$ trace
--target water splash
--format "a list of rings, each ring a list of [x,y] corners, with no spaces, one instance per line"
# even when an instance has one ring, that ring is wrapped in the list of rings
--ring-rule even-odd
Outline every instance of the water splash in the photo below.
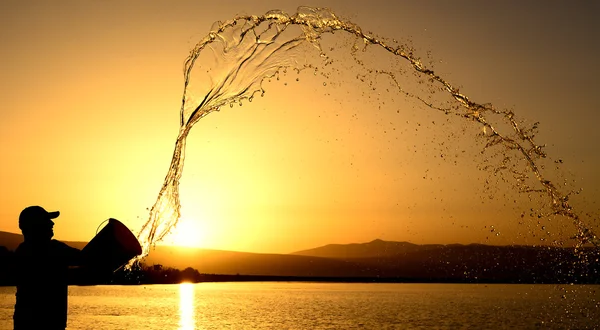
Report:
[[[368,47],[377,47],[387,53],[393,60],[408,65],[410,73],[418,81],[427,96],[421,96],[409,90],[400,78],[407,73],[399,69],[372,70],[362,67],[369,74],[388,79],[399,94],[418,101],[430,109],[477,123],[485,140],[485,149],[499,148],[518,156],[514,157],[507,156],[488,169],[495,172],[509,171],[516,180],[519,191],[529,193],[538,193],[546,196],[551,211],[537,216],[561,216],[570,220],[575,226],[578,247],[588,243],[600,248],[600,240],[569,203],[569,193],[564,194],[547,177],[539,162],[547,156],[542,145],[535,143],[536,124],[525,127],[512,110],[499,109],[490,104],[481,104],[473,101],[417,58],[409,46],[377,37],[362,30],[359,26],[339,18],[328,9],[301,7],[291,16],[281,11],[270,11],[260,16],[248,15],[236,17],[228,21],[215,23],[210,33],[196,44],[185,62],[184,71],[184,85],[180,116],[180,127],[170,167],[155,203],[150,210],[149,218],[140,231],[138,238],[142,244],[145,257],[153,244],[163,239],[177,223],[180,216],[179,183],[183,169],[186,139],[194,124],[211,112],[218,111],[225,106],[253,100],[256,95],[264,95],[263,81],[291,70],[314,70],[315,74],[328,75],[322,68],[331,63],[331,54],[335,49],[325,50],[322,46],[322,37],[339,32],[355,38],[349,55],[361,67],[360,52]],[[518,169],[510,164],[517,160],[526,162],[526,169]],[[442,101],[432,95],[441,94],[447,98]]]

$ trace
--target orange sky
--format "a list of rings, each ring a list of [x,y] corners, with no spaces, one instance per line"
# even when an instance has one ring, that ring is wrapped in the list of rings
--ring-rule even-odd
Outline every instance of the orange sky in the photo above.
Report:
[[[431,51],[436,71],[477,102],[512,108],[528,122],[542,122],[537,142],[547,144],[549,156],[565,161],[559,174],[550,177],[567,178],[567,189],[585,189],[572,199],[574,206],[597,220],[600,177],[598,110],[599,45],[598,3],[547,2],[542,9],[533,4],[481,4],[475,1],[406,3],[327,1],[308,3],[261,1],[259,5],[238,1],[221,1],[210,6],[199,2],[98,2],[60,1],[60,5],[43,1],[0,2],[0,34],[2,42],[0,96],[3,104],[0,125],[0,231],[18,232],[17,217],[23,207],[37,204],[62,213],[55,226],[56,239],[89,241],[102,221],[114,216],[136,232],[146,220],[170,161],[177,132],[182,86],[182,64],[191,47],[210,30],[213,21],[229,19],[238,13],[257,14],[276,8],[292,13],[299,4],[328,7],[381,36],[411,41],[423,58]],[[187,156],[181,184],[182,218],[180,233],[199,232],[194,241],[182,233],[175,241],[209,248],[261,252],[290,252],[325,244],[363,242],[377,238],[425,243],[536,243],[549,230],[551,238],[573,234],[571,228],[555,222],[541,223],[528,218],[519,226],[519,215],[537,204],[503,186],[488,192],[483,183],[488,175],[476,169],[481,160],[476,125],[414,106],[414,102],[397,96],[379,111],[375,95],[353,81],[352,71],[324,86],[321,78],[287,76],[286,82],[268,84],[266,97],[209,115],[194,127],[188,141]],[[599,228],[598,221],[589,220],[592,227]]]

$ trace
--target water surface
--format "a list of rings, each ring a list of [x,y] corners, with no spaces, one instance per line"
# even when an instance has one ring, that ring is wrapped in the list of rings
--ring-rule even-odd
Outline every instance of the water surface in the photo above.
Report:
[[[250,283],[208,283],[172,285],[69,287],[69,329],[243,329],[540,329],[594,329],[600,323],[600,286],[509,285],[435,284],[365,284],[254,282]],[[11,329],[15,287],[1,287],[0,292],[0,329]]]

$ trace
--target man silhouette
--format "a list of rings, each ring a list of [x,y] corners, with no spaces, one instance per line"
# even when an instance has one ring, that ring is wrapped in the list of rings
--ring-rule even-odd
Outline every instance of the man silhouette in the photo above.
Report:
[[[67,301],[68,287],[67,276],[68,266],[79,263],[80,251],[52,238],[54,234],[53,229],[54,223],[52,219],[59,217],[59,212],[49,212],[39,206],[31,206],[24,209],[19,215],[19,225],[24,237],[24,242],[19,245],[15,253],[17,264],[17,283],[16,300],[14,316],[14,330],[33,329],[65,329],[67,322]]]

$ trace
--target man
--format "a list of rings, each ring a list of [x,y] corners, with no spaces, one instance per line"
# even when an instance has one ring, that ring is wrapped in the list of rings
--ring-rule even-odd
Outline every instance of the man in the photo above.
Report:
[[[24,209],[19,215],[19,225],[24,237],[24,242],[20,244],[15,253],[17,264],[17,287],[14,317],[14,330],[33,329],[65,329],[67,322],[67,301],[68,287],[67,276],[68,266],[78,264],[80,256],[80,251],[52,238],[54,234],[53,229],[54,223],[52,219],[59,217],[59,212],[49,212],[39,206],[31,206]]]

